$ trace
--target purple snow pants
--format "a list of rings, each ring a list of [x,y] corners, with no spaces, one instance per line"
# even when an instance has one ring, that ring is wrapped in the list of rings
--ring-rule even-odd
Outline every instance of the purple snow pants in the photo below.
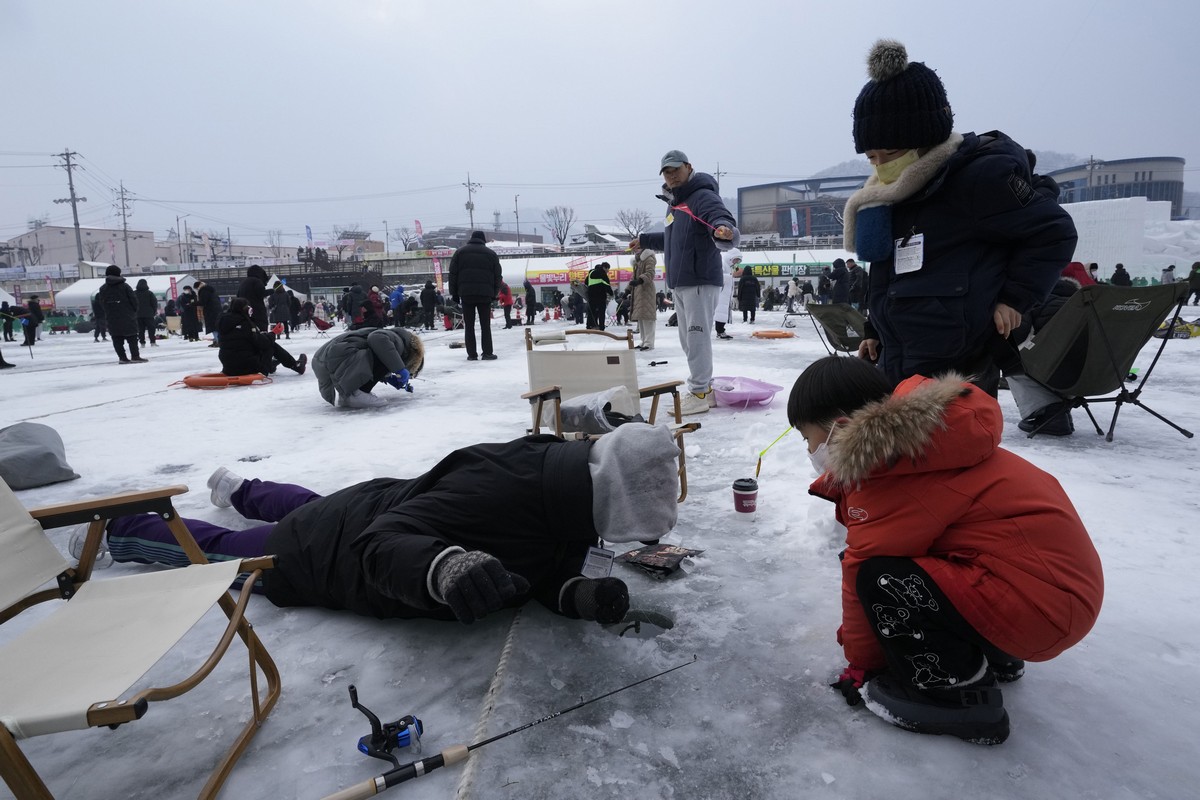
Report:
[[[266,555],[266,541],[275,524],[294,509],[322,497],[304,487],[247,478],[231,496],[232,505],[244,518],[272,523],[239,530],[232,530],[199,520],[184,518],[185,523],[201,549],[211,561],[225,561]],[[190,562],[164,520],[153,513],[115,519],[109,523],[107,537],[109,551],[115,562],[131,562],[179,567],[188,566]]]

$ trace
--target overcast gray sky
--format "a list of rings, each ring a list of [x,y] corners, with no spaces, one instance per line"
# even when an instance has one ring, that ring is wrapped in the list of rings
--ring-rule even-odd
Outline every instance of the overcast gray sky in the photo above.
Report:
[[[281,229],[288,244],[299,244],[307,223],[321,240],[336,226],[356,222],[382,239],[384,226],[466,224],[466,173],[477,183],[475,226],[490,224],[496,209],[510,231],[518,194],[522,232],[545,231],[539,211],[555,204],[572,206],[581,221],[609,223],[620,208],[639,208],[659,216],[657,166],[663,151],[680,147],[699,170],[723,170],[722,193],[733,197],[737,186],[804,176],[855,157],[851,134],[852,101],[866,80],[864,57],[874,39],[892,36],[941,75],[955,114],[956,131],[1001,129],[1029,148],[1113,159],[1164,154],[1188,159],[1188,189],[1200,187],[1200,120],[1195,53],[1200,5],[1180,0],[1012,0],[1006,3],[760,0],[182,0],[0,0],[5,121],[0,142],[0,240],[21,233],[30,217],[49,213],[52,224],[70,224],[65,175],[50,155],[68,148],[81,154],[82,223],[97,227],[118,225],[109,190],[122,180],[135,199],[131,227],[165,233],[183,213],[192,229],[232,229],[236,242],[261,245],[269,229]]]

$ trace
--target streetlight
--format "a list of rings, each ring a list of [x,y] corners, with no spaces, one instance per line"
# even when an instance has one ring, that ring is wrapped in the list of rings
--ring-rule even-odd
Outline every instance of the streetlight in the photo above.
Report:
[[[387,220],[383,220],[383,224],[385,225],[385,260],[387,260],[389,256],[388,251],[388,243],[389,239],[388,230],[388,225]]]
[[[519,205],[518,207],[519,194],[514,196],[514,210],[516,217],[516,244],[519,248],[520,242],[519,215]]]

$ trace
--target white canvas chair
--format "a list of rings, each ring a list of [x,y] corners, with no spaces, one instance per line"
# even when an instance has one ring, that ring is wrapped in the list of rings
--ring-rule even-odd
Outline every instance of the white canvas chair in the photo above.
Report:
[[[0,480],[0,626],[34,605],[51,600],[65,601],[50,614],[0,645],[0,775],[18,800],[53,800],[49,790],[19,747],[16,740],[71,730],[105,726],[114,727],[142,718],[151,702],[172,699],[196,687],[223,658],[235,634],[248,646],[252,716],[212,772],[199,797],[213,798],[278,698],[280,690],[279,672],[244,615],[254,583],[273,562],[273,557],[209,563],[173,506],[171,498],[188,490],[180,486],[26,510],[5,483]],[[108,520],[142,512],[162,515],[193,566],[100,580],[89,580]],[[182,680],[170,685],[128,692],[216,603],[230,621],[207,659]],[[84,551],[77,566],[64,558],[43,531],[53,528],[89,522]],[[239,573],[249,573],[236,602],[229,590]],[[259,669],[267,682],[265,695],[259,691]]]
[[[628,410],[640,414],[642,400],[650,400],[649,414],[644,417],[649,424],[656,424],[661,399],[666,396],[670,400],[671,427],[680,448],[679,467],[680,492],[679,503],[685,499],[687,490],[683,435],[700,429],[700,423],[683,423],[679,390],[684,382],[677,380],[641,387],[639,383],[632,330],[619,335],[604,331],[578,329],[537,334],[527,328],[525,333],[530,391],[521,396],[531,404],[533,435],[541,432],[545,408],[549,404],[554,422],[554,433],[559,437],[571,439],[595,438],[596,434],[565,430],[561,410],[562,400],[624,386],[639,407]],[[569,337],[596,337],[621,344],[607,349],[582,349],[569,347]]]

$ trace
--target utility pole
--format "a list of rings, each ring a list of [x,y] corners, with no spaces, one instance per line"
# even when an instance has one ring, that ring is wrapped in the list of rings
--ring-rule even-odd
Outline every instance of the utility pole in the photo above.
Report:
[[[519,201],[519,194],[514,196],[514,210],[516,218],[516,243],[518,247],[520,243],[519,212],[518,199]]]
[[[388,225],[387,220],[383,220],[383,224],[385,225],[385,260],[389,259],[389,247],[388,243],[389,237]]]
[[[121,181],[118,196],[118,212],[120,213],[122,220],[125,260],[125,269],[128,270],[130,265],[128,242],[128,232],[127,217],[129,212],[126,191],[123,186],[123,181]]]
[[[69,193],[69,198],[54,200],[53,203],[70,203],[72,208],[78,259],[81,263],[84,259],[81,238],[80,227],[76,203],[88,201],[86,197],[80,198],[76,196],[73,184],[72,170],[76,165],[72,164],[71,159],[78,154],[66,148],[62,153],[55,156],[64,159],[66,171],[68,175]]]
[[[720,165],[717,161],[717,168],[714,174],[715,179],[717,183],[717,191],[719,196],[720,190],[720,182],[721,176],[729,173],[720,171]]]
[[[470,216],[470,226],[472,231],[474,231],[473,211],[475,206],[473,202],[473,195],[481,186],[480,184],[471,182],[469,171],[467,177],[467,182],[463,184],[468,190],[468,202],[464,205]]]
[[[227,225],[227,230],[226,249],[229,266],[233,267],[232,242],[230,229]]]

